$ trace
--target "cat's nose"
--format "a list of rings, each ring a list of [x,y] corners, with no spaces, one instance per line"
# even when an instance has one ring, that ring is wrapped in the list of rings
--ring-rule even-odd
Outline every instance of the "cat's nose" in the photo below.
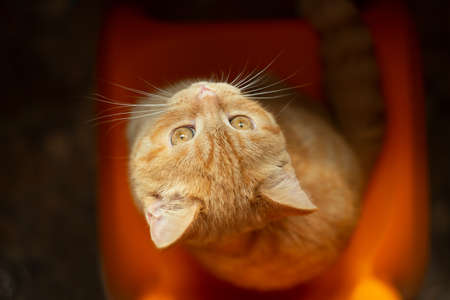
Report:
[[[211,88],[203,84],[199,86],[198,98],[200,99],[204,99],[209,97],[214,98],[218,97],[217,96],[216,92]]]
[[[197,101],[201,106],[203,110],[204,113],[208,115],[215,115],[218,113],[219,103],[219,98],[215,90],[209,86],[205,84],[201,84],[198,89],[197,96]]]

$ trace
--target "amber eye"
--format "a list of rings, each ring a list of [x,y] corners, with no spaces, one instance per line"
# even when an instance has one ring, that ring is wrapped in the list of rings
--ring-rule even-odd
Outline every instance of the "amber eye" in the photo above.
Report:
[[[230,123],[233,128],[240,130],[246,130],[253,129],[253,124],[249,117],[243,116],[236,116],[231,119],[230,118]]]
[[[173,133],[172,132],[171,141],[172,145],[176,145],[180,143],[186,142],[190,140],[194,137],[195,133],[194,129],[191,127],[182,127],[175,129]]]

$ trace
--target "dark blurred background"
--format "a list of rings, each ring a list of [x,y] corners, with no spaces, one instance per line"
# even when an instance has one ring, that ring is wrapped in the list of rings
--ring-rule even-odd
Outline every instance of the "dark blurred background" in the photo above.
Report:
[[[110,2],[97,0],[43,0],[39,1],[5,0],[0,4],[0,74],[2,90],[0,133],[0,156],[2,160],[0,187],[2,194],[0,202],[0,299],[104,299],[99,273],[96,233],[96,167],[95,128],[86,122],[94,116],[94,103],[86,97],[92,93],[96,80],[95,70],[97,39],[103,13]],[[448,198],[450,190],[450,7],[449,1],[427,0],[407,1],[416,25],[421,44],[426,95],[428,143],[431,189],[431,230],[432,246],[431,259],[420,299],[450,299],[450,203]],[[203,0],[177,1],[165,0],[143,5],[143,9],[153,13],[155,17],[171,19],[200,19],[206,16],[217,19],[282,18],[295,18],[295,1],[211,1]],[[360,8],[369,5],[371,1],[355,1]]]

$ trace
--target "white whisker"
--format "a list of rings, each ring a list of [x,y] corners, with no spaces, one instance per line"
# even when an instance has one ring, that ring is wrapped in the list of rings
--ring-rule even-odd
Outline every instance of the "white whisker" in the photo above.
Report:
[[[229,79],[231,72],[231,67],[228,71],[228,73],[226,77],[224,82],[228,82],[229,80]]]
[[[115,113],[111,114],[101,115],[88,121],[89,123],[104,119],[117,116],[124,115],[133,115],[146,113],[153,112],[162,112],[162,110],[142,110],[140,111],[131,111]]]
[[[250,82],[246,85],[243,87],[239,89],[242,91],[243,91],[247,88],[254,85],[259,83],[264,79],[264,75],[262,75],[258,78],[257,78]]]
[[[268,85],[263,87],[257,88],[250,90],[246,91],[245,89],[248,87],[242,88],[240,89],[245,92],[248,93],[254,92],[266,89],[270,87],[275,86],[282,83],[295,76],[298,72],[299,71],[297,71],[283,79],[280,80]]]
[[[109,120],[104,120],[96,124],[97,125],[108,123],[115,122],[123,120],[131,120],[136,119],[143,118],[159,114],[163,113],[165,111],[159,111],[155,112],[144,114],[138,116],[134,116],[121,118],[117,118]]]
[[[282,108],[277,114],[275,117],[276,117],[276,118],[280,116],[285,109],[292,103],[293,100],[294,102],[294,99],[290,99]]]
[[[142,78],[138,78],[141,80],[146,84],[160,92],[166,95],[160,95],[162,96],[166,96],[170,98],[172,95],[169,91],[159,88],[158,87],[154,85]]]
[[[107,97],[96,93],[96,94],[93,95],[97,97],[89,97],[94,100],[101,102],[115,105],[119,106],[132,107],[163,107],[168,106],[168,104],[160,103],[157,104],[151,103],[134,104],[128,103],[117,102],[112,99],[108,98]]]
[[[127,87],[123,85],[115,83],[112,83],[112,85],[119,87],[124,89],[135,93],[141,95],[148,97],[157,97],[165,99],[169,99],[168,98],[158,94],[155,94],[139,90],[133,88]]]
[[[240,79],[242,75],[243,76],[245,73],[245,71],[248,65],[248,61],[247,60],[244,66],[242,71],[232,80],[230,84],[236,86],[236,81],[237,83]]]
[[[244,71],[241,72],[228,84],[233,85],[234,85],[235,81],[240,80],[238,79],[242,76],[243,72]]]
[[[300,85],[298,86],[297,86],[285,88],[280,89],[276,90],[260,92],[256,93],[246,94],[241,94],[244,96],[248,97],[262,95],[271,94],[279,92],[293,90],[303,87],[307,85]]]
[[[256,99],[254,100],[263,99],[275,99],[284,97],[288,96],[292,96],[292,93],[288,94],[282,94],[274,96],[244,96],[247,97],[249,99]]]
[[[242,78],[242,79],[233,86],[238,87],[244,82],[247,81],[249,77],[253,76],[253,73],[254,75],[256,71],[257,73],[257,69],[255,69],[253,70]]]
[[[281,54],[281,52],[275,56],[275,58],[270,61],[269,64],[256,74],[250,78],[241,83],[237,85],[238,88],[242,88],[239,86],[244,85],[256,78],[266,71],[278,58]]]

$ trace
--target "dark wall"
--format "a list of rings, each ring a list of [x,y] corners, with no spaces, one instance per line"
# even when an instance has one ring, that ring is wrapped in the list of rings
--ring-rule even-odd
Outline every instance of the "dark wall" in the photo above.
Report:
[[[1,40],[0,53],[1,65],[0,80],[2,84],[0,134],[1,139],[0,156],[2,160],[0,187],[2,194],[0,202],[0,299],[103,299],[97,263],[95,205],[95,161],[94,128],[86,123],[92,116],[93,103],[85,97],[90,94],[94,81],[95,50],[100,14],[100,4],[96,1],[66,1],[62,0],[28,1],[2,1],[0,22]]]

